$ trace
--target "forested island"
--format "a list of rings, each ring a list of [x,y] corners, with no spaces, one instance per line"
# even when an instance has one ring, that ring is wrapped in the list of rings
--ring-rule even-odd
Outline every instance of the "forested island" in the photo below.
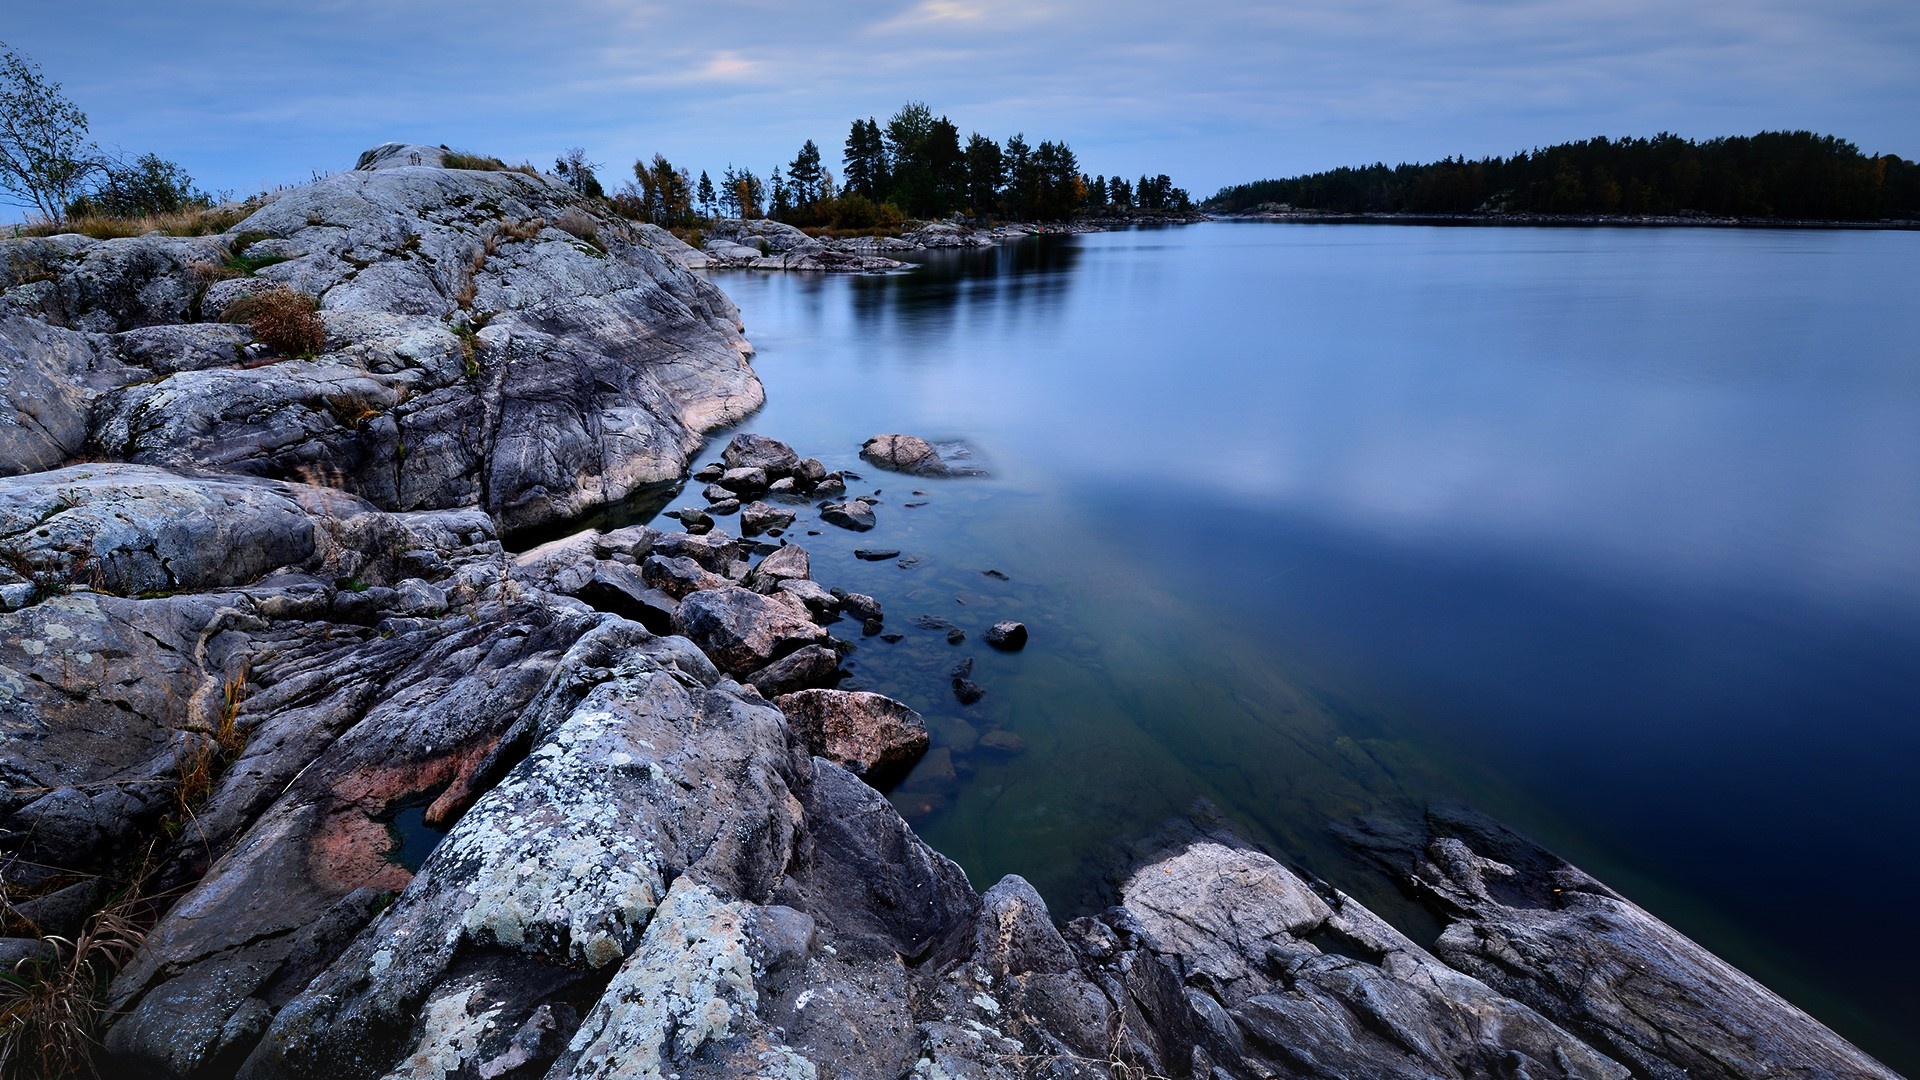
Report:
[[[1294,211],[1332,214],[1547,215],[1594,217],[1691,217],[1849,222],[1920,221],[1920,165],[1895,155],[1865,155],[1852,142],[1804,130],[1695,141],[1664,132],[1651,138],[1597,138],[1476,161],[1451,157],[1435,163],[1347,167],[1283,179],[1262,180],[1223,188],[1202,205],[1209,212]]]

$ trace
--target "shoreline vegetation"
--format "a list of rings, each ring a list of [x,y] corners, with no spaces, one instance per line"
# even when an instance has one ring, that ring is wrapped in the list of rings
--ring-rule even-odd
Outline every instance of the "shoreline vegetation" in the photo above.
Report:
[[[1277,220],[1449,224],[1596,225],[1664,225],[1740,227],[1920,228],[1920,165],[1892,154],[1865,155],[1854,144],[1830,135],[1795,130],[1696,142],[1666,133],[1649,138],[1599,138],[1473,161],[1454,157],[1431,163],[1349,167],[1281,179],[1261,180],[1222,188],[1200,206],[1207,213]]]
[[[1342,213],[1292,208],[1281,208],[1205,215],[1206,220],[1308,224],[1355,224],[1460,227],[1609,228],[1710,228],[1799,230],[1920,231],[1920,220],[1886,219],[1863,221],[1761,217],[1718,217],[1701,214],[1627,215],[1474,212],[1470,213],[1431,213],[1397,212]]]

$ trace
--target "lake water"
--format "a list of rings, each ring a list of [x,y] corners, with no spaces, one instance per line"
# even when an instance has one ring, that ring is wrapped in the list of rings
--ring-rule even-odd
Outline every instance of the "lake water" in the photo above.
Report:
[[[769,404],[745,425],[865,477],[852,491],[882,490],[878,530],[860,536],[804,519],[789,536],[812,551],[817,579],[878,596],[900,641],[854,637],[854,683],[901,698],[928,716],[936,752],[891,796],[930,843],[962,863],[978,887],[1018,871],[1065,917],[1107,904],[1126,847],[1203,803],[1271,850],[1359,896],[1424,941],[1434,929],[1334,841],[1326,826],[1372,811],[1413,812],[1429,798],[1465,799],[1556,849],[1900,1068],[1920,1070],[1911,1024],[1920,1011],[1913,909],[1920,888],[1920,234],[1709,230],[1475,229],[1224,224],[1046,239],[934,258],[913,274],[856,278],[715,273],[742,308]],[[860,442],[882,431],[970,441],[992,477],[920,481],[859,463]],[[984,648],[978,633],[1000,617],[1028,622],[1033,642],[1019,655]],[[963,708],[948,690],[947,669],[969,655],[986,698]],[[995,729],[1021,736],[1027,752],[1003,758],[974,744]],[[856,560],[855,547],[901,548],[909,564]],[[967,630],[963,645],[911,621],[924,614]]]

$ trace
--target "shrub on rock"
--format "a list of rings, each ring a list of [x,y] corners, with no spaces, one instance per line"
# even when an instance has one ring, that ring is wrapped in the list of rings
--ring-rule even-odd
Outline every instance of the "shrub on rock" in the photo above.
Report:
[[[288,287],[282,286],[267,291],[244,296],[232,303],[223,313],[224,321],[248,323],[257,339],[278,351],[297,356],[311,356],[323,351],[326,343],[325,326],[318,313],[318,303],[313,297]]]

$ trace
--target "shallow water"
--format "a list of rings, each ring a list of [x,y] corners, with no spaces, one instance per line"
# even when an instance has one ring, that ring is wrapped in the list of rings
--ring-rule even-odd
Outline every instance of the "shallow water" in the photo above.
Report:
[[[745,425],[865,477],[852,492],[881,491],[880,528],[862,536],[806,520],[788,535],[812,551],[817,579],[878,596],[900,641],[853,637],[855,682],[901,698],[928,716],[937,749],[891,797],[981,888],[1010,871],[1027,876],[1063,917],[1108,903],[1124,849],[1203,801],[1271,850],[1361,897],[1423,940],[1433,929],[1333,841],[1326,826],[1370,811],[1411,812],[1429,798],[1464,798],[1529,833],[1780,990],[1898,1068],[1920,1068],[1907,1023],[1920,1012],[1910,911],[1920,880],[1920,800],[1908,776],[1920,745],[1920,234],[1694,230],[1492,229],[1215,224],[1036,241],[934,258],[912,275],[849,278],[715,273],[742,308],[769,404]],[[970,441],[992,478],[925,480],[884,473],[856,459],[863,438],[894,431]],[[1019,655],[985,648],[978,633],[1000,617],[1025,620],[1033,642]],[[947,689],[947,668],[969,655],[986,698],[962,708]],[[994,729],[1022,737],[1025,753],[996,757],[974,743]],[[902,548],[912,565],[855,560],[857,547]],[[962,627],[963,645],[911,622],[922,614]]]

